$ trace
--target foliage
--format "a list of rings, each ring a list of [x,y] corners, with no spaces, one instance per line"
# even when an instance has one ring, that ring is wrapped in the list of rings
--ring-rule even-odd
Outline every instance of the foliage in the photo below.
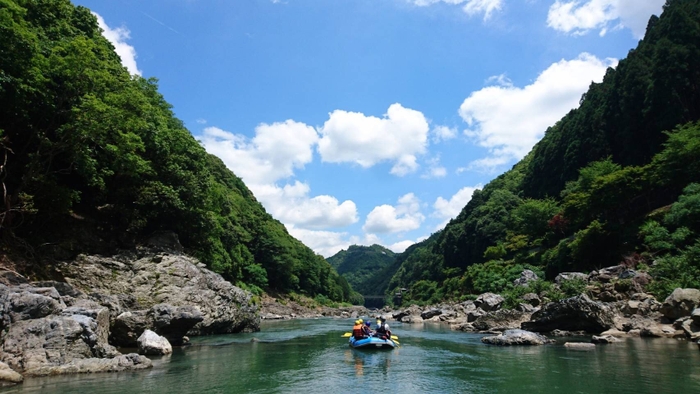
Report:
[[[677,200],[686,186],[700,181],[700,70],[700,0],[667,1],[663,14],[650,20],[645,37],[614,69],[608,69],[602,83],[593,83],[581,99],[579,106],[549,128],[530,153],[512,168],[475,192],[467,205],[442,231],[415,245],[397,258],[401,263],[388,288],[409,287],[421,280],[437,282],[436,292],[457,300],[467,294],[496,289],[508,291],[507,282],[494,267],[508,264],[537,266],[550,280],[563,271],[578,270],[585,271],[620,263],[626,256],[645,250],[657,259],[651,269],[663,294],[668,287],[662,283],[694,283],[696,262],[691,251],[699,231],[694,196],[683,197],[688,209],[667,215],[669,222],[646,225],[650,213],[663,216],[665,208]],[[553,289],[549,298],[567,297],[566,291]],[[648,244],[639,235],[640,229],[649,235]]]
[[[227,279],[259,293],[262,287],[284,292],[297,291],[313,296],[322,295],[334,301],[348,301],[353,295],[350,285],[320,256],[289,235],[284,226],[269,215],[239,178],[227,169],[221,160],[207,153],[174,115],[171,107],[158,91],[157,81],[129,75],[111,45],[100,33],[95,16],[86,8],[73,6],[68,0],[0,0],[0,157],[7,162],[0,169],[0,178],[6,191],[0,222],[5,241],[21,239],[37,260],[48,261],[86,252],[108,252],[116,248],[132,246],[158,230],[176,232],[185,249]],[[7,250],[13,246],[8,243],[2,246]]]

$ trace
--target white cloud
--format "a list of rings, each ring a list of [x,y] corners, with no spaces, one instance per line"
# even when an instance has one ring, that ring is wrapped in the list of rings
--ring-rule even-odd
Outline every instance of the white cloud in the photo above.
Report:
[[[326,195],[309,197],[310,188],[307,184],[297,181],[292,185],[287,185],[280,187],[273,184],[261,185],[252,185],[251,187],[256,197],[266,208],[273,217],[285,223],[308,229],[320,229],[344,227],[358,221],[356,205],[353,201],[347,200],[341,203],[334,197]]]
[[[452,127],[452,128],[445,126],[436,126],[431,130],[432,139],[433,143],[437,143],[450,140],[456,137],[458,133],[456,128]]]
[[[577,0],[569,1],[556,0],[549,9],[547,21],[548,26],[556,30],[577,35],[582,35],[593,29],[600,29],[601,37],[606,34],[612,24],[613,29],[621,27],[628,27],[636,38],[642,38],[650,16],[661,13],[665,0],[589,0],[583,3]]]
[[[318,150],[324,162],[340,163],[345,162],[357,163],[365,169],[383,161],[395,162],[391,173],[400,176],[417,170],[416,156],[425,153],[429,128],[427,120],[421,112],[406,108],[397,103],[391,105],[383,118],[365,115],[361,113],[338,110],[331,113],[328,119],[320,130],[321,138],[318,142]]]
[[[297,228],[292,225],[286,225],[287,229],[292,236],[298,239],[317,253],[326,258],[334,255],[341,250],[346,249],[352,245],[364,245],[369,246],[375,244],[383,244],[382,240],[374,234],[366,234],[362,237],[355,236],[351,236],[346,232],[320,231],[316,231]]]
[[[427,179],[436,178],[442,178],[446,176],[447,172],[446,168],[440,165],[440,156],[438,155],[426,161],[428,168],[427,172],[422,175],[421,174],[421,178]]]
[[[461,189],[448,200],[442,197],[438,197],[433,205],[434,211],[431,216],[444,220],[435,229],[442,229],[452,219],[456,217],[471,199],[475,190],[483,188],[481,184],[474,187],[465,187]]]
[[[413,193],[409,193],[399,198],[397,206],[386,205],[376,206],[368,215],[363,230],[369,233],[390,233],[410,231],[419,228],[425,217],[420,211],[420,201]]]
[[[93,12],[93,14],[97,19],[99,27],[103,30],[102,34],[114,47],[116,53],[120,56],[123,66],[126,67],[130,74],[135,75],[142,75],[142,72],[138,68],[136,62],[137,53],[134,47],[126,43],[125,41],[130,38],[130,31],[125,27],[120,27],[113,29],[110,28],[99,14]]]
[[[202,118],[200,118],[196,120],[196,123],[201,124],[206,124],[207,122],[207,120]]]
[[[409,240],[405,240],[389,245],[387,248],[391,250],[396,253],[400,253],[404,252],[407,248],[416,243],[415,241]]]
[[[215,127],[206,127],[201,140],[207,151],[221,158],[231,170],[243,179],[249,185],[269,184],[281,179],[288,178],[294,174],[294,170],[304,168],[305,164],[310,163],[313,157],[313,147],[318,140],[318,136],[314,128],[302,123],[289,120],[282,123],[261,124],[256,127],[254,139],[250,140],[244,136],[231,133]]]
[[[471,16],[484,13],[484,20],[488,20],[495,11],[501,11],[503,4],[503,0],[408,0],[412,3],[418,6],[428,6],[439,3],[444,3],[452,5],[463,5],[462,10],[466,13]]]
[[[547,127],[552,125],[569,111],[578,106],[581,95],[586,91],[592,81],[601,81],[608,67],[614,67],[618,62],[614,59],[601,60],[590,54],[583,53],[574,60],[562,60],[553,64],[540,74],[532,84],[519,88],[511,85],[499,86],[489,86],[473,93],[460,105],[459,114],[470,127],[464,134],[473,138],[481,146],[490,150],[489,157],[472,162],[470,168],[490,169],[523,158],[542,136]]]

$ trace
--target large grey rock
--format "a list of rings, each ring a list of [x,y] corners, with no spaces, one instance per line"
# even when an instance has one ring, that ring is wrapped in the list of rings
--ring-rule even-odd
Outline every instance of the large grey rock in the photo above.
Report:
[[[531,313],[528,313],[515,310],[500,310],[492,312],[488,312],[475,320],[472,324],[475,329],[482,331],[500,331],[510,329],[519,329],[522,323],[529,320]]]
[[[700,308],[695,308],[691,314],[691,318],[695,324],[700,326]]]
[[[696,289],[688,289],[676,288],[665,300],[661,308],[661,313],[669,319],[674,320],[686,316],[690,316],[693,310],[700,306],[700,290]]]
[[[124,312],[117,317],[111,327],[109,340],[113,345],[123,347],[136,347],[138,338],[150,325],[147,316],[148,311],[143,310],[141,311],[133,311]]]
[[[470,310],[467,314],[467,322],[471,322],[470,323],[475,321],[480,317],[488,313],[479,308],[478,308]]]
[[[595,349],[595,345],[594,343],[574,342],[566,342],[564,345],[566,348],[576,350],[593,350]]]
[[[138,354],[149,355],[166,355],[172,353],[172,346],[165,337],[159,335],[152,331],[147,329],[141,335],[137,340],[138,350]]]
[[[69,264],[61,265],[59,268],[70,285],[88,294],[100,294],[106,296],[116,296],[124,310],[147,310],[158,304],[166,304],[176,307],[197,307],[204,318],[188,331],[187,335],[217,334],[259,330],[258,306],[252,301],[252,295],[224,280],[220,275],[208,270],[195,259],[180,254],[154,253],[148,249],[137,249],[138,254],[125,253],[111,257],[91,256],[82,255]]]
[[[420,315],[422,319],[427,320],[440,315],[442,314],[442,310],[438,308],[432,308],[422,312]]]
[[[65,364],[53,365],[43,365],[28,372],[27,375],[34,376],[51,376],[61,374],[92,373],[103,372],[116,372],[146,369],[152,367],[152,361],[144,356],[133,353],[120,355],[113,358],[97,358],[75,359]]]
[[[593,301],[586,295],[582,295],[574,297],[556,302],[549,303],[540,310],[533,314],[530,322],[525,322],[521,325],[523,329],[537,332],[548,332],[557,329],[572,331],[582,330],[591,333],[599,333],[614,327],[614,312],[610,307],[601,303]]]
[[[10,368],[6,363],[0,361],[0,386],[2,386],[4,382],[8,382],[11,384],[15,384],[23,382],[23,376]]]
[[[569,280],[580,279],[586,281],[588,280],[589,276],[589,275],[584,273],[578,272],[566,272],[558,274],[555,278],[555,283],[560,284],[564,281]]]
[[[197,324],[204,320],[204,316],[196,306],[189,305],[176,307],[168,304],[159,304],[152,307],[148,314],[153,323],[154,331],[160,335],[164,336],[171,344],[178,346],[182,344],[182,338]]]
[[[538,280],[538,276],[532,271],[527,269],[521,272],[520,277],[514,280],[513,285],[516,286],[528,286],[529,283],[533,282]]]
[[[60,300],[60,296],[56,290],[52,288],[31,288],[26,285],[22,285],[21,287],[13,289],[16,290],[8,292],[6,300],[6,313],[8,314],[10,322],[14,323],[19,321],[44,317],[50,315],[59,313],[66,305]]]
[[[620,339],[612,335],[604,335],[596,336],[594,335],[591,342],[594,344],[610,344],[620,342]]]
[[[99,358],[118,355],[115,349],[108,344],[104,338],[107,328],[104,324],[103,319],[96,320],[91,317],[81,314],[49,316],[43,318],[21,321],[12,324],[4,337],[1,355],[3,361],[16,371],[23,371],[25,375],[44,374],[40,370],[51,367],[59,367],[78,360],[93,358]]]
[[[531,305],[534,307],[537,307],[541,304],[541,300],[537,294],[533,293],[527,293],[521,297],[522,300]]]
[[[497,294],[491,293],[485,293],[478,296],[478,298],[474,301],[474,305],[479,308],[486,312],[494,311],[500,309],[501,305],[505,301],[503,297]]]
[[[545,336],[523,330],[517,329],[515,330],[508,330],[500,335],[480,338],[483,343],[501,346],[530,345],[543,345],[551,342]]]

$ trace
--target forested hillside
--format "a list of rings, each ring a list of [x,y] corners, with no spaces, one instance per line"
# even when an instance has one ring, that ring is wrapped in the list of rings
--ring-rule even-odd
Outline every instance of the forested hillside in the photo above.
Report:
[[[289,235],[283,225],[268,214],[240,179],[225,167],[222,161],[206,152],[174,115],[171,107],[158,91],[157,81],[130,75],[122,65],[112,46],[101,34],[95,18],[87,8],[73,6],[68,0],[0,0],[0,178],[2,182],[4,202],[0,215],[3,254],[25,259],[34,274],[49,273],[52,260],[70,258],[79,253],[106,253],[122,247],[130,247],[157,231],[172,231],[177,234],[185,250],[231,281],[256,291],[261,289],[319,295],[338,301],[348,301],[353,293],[349,285],[323,258]]]
[[[429,302],[487,291],[507,291],[515,278],[525,266],[552,278],[559,272],[579,270],[587,271],[621,262],[650,272],[655,280],[650,289],[663,298],[675,287],[700,287],[700,184],[700,93],[700,0],[668,0],[661,16],[650,19],[645,37],[614,70],[609,68],[602,83],[593,83],[581,99],[580,106],[547,130],[544,137],[522,161],[475,193],[469,203],[443,230],[405,252],[400,258],[403,263],[389,285],[390,292],[399,287],[410,287],[412,301]]]
[[[379,245],[365,246],[352,245],[346,250],[342,250],[335,255],[326,259],[337,271],[342,276],[348,281],[352,288],[364,296],[375,296],[384,294],[387,289],[389,281],[396,270],[396,254],[392,251]]]

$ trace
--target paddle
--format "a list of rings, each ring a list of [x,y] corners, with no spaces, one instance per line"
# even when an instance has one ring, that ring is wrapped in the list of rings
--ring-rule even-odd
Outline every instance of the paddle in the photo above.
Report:
[[[348,338],[353,335],[351,334],[353,333],[347,332],[342,335],[343,338]],[[394,335],[391,335],[391,339],[398,343],[397,339],[398,340],[399,339],[398,336]]]

